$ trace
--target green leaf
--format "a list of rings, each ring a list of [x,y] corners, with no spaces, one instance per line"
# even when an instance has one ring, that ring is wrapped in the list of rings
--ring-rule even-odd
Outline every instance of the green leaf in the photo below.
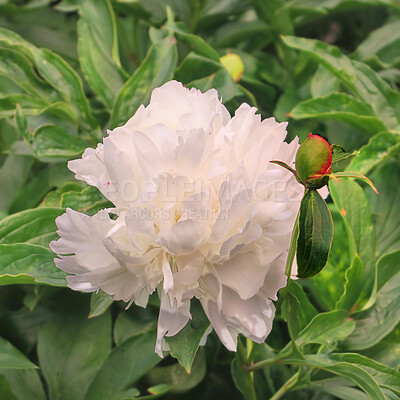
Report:
[[[371,177],[379,188],[380,195],[378,196],[370,190],[367,193],[373,214],[376,233],[378,254],[383,255],[400,249],[400,215],[398,211],[398,205],[400,202],[400,165],[396,162],[390,162],[383,165],[372,174]]]
[[[368,396],[368,398],[376,400],[386,400],[378,384],[375,380],[372,375],[362,368],[358,366],[348,362],[337,361],[332,359],[327,355],[316,354],[314,355],[308,355],[304,357],[304,360],[285,360],[285,363],[294,363],[298,365],[304,365],[322,369],[345,378],[353,382],[363,390]]]
[[[177,334],[171,337],[164,337],[170,348],[170,353],[173,357],[177,358],[179,363],[185,368],[188,374],[190,374],[192,365],[201,341],[210,325],[209,321],[202,308],[199,302],[195,301],[191,301],[191,310],[192,318],[186,326]]]
[[[118,398],[132,384],[144,375],[162,360],[154,351],[155,341],[155,334],[151,333],[147,333],[137,337],[132,337],[113,349],[99,371],[93,382],[92,382],[84,400],[109,400],[113,398]]]
[[[119,313],[116,319],[114,327],[114,342],[119,345],[126,340],[134,336],[137,336],[148,333],[155,330],[157,325],[157,321],[155,320],[155,316],[147,309],[143,309],[139,307],[132,306],[130,310],[123,311]]]
[[[332,93],[326,96],[315,98],[303,101],[297,105],[290,111],[289,116],[295,119],[329,119],[340,122],[346,123],[371,135],[373,135],[380,131],[385,130],[385,126],[381,120],[375,116],[372,108],[367,104],[345,93]]]
[[[54,264],[53,260],[55,255],[50,250],[40,246],[32,244],[0,244],[0,285],[27,283],[37,283],[48,284],[54,286],[66,286],[65,273],[58,269]]]
[[[385,69],[393,67],[400,63],[400,56],[398,52],[398,48],[400,44],[400,21],[397,19],[378,28],[371,32],[364,41],[359,44],[353,55],[354,58],[360,61],[365,62],[374,67],[377,66]]]
[[[337,361],[342,361],[354,364],[367,369],[367,370],[381,387],[385,387],[391,390],[396,394],[400,395],[400,372],[365,356],[355,353],[344,353],[340,354],[331,354],[330,358]]]
[[[26,369],[37,368],[36,365],[31,362],[16,348],[10,343],[6,340],[0,337],[0,368],[9,369]]]
[[[314,39],[307,39],[287,36],[282,38],[283,42],[290,47],[305,52],[312,58],[325,67],[334,74],[358,97],[366,103],[371,105],[376,115],[385,125],[390,130],[400,123],[395,114],[400,106],[400,95],[391,89],[389,85],[376,73],[368,66],[359,62],[351,60],[342,53],[338,48]]]
[[[345,275],[346,280],[344,290],[341,297],[336,304],[336,309],[341,309],[352,310],[360,296],[360,289],[363,284],[363,264],[357,253],[354,258],[351,266],[346,270]]]
[[[82,313],[78,316],[64,312],[60,315],[53,315],[40,331],[38,338],[38,354],[41,370],[45,378],[51,399],[67,400],[69,399],[80,400],[84,399],[88,388],[110,352],[111,346],[111,317],[110,312],[89,321]]]
[[[296,344],[299,346],[304,346],[305,344],[316,343],[323,345],[330,346],[334,345],[337,341],[342,340],[349,336],[355,330],[355,322],[349,318],[349,312],[344,310],[337,310],[318,314],[313,319],[300,333],[296,340]]]
[[[367,174],[371,170],[392,156],[400,153],[400,132],[388,131],[384,131],[372,137],[367,144],[360,148],[357,156],[353,158],[348,168],[350,170],[359,172],[363,174]]]
[[[91,298],[90,306],[90,310],[88,318],[92,318],[97,317],[103,314],[110,306],[113,302],[112,296],[109,295],[104,292],[100,291],[96,292],[98,293],[92,293]]]
[[[345,344],[347,349],[354,350],[366,349],[376,344],[393,330],[400,321],[400,293],[399,289],[400,281],[400,273],[396,273],[389,281],[384,284],[377,294],[376,301],[373,307],[357,315],[356,320],[356,329],[348,339]]]
[[[13,214],[5,218],[0,221],[0,243],[2,244],[29,243],[47,246],[49,242],[57,236],[55,232],[57,228],[55,222],[55,218],[61,215],[64,211],[63,209],[53,208],[36,208]]]
[[[309,278],[318,274],[325,266],[327,262],[333,238],[333,223],[331,214],[325,202],[316,190],[306,190],[305,194],[301,202],[299,220],[299,235],[297,243],[297,252],[298,278]]]
[[[191,44],[193,48],[196,52],[202,56],[219,63],[219,55],[215,49],[211,46],[201,37],[191,33],[185,25],[181,23],[174,23],[168,22],[164,27],[168,30],[174,33],[179,37]]]
[[[12,117],[15,112],[15,108],[16,104],[20,104],[23,109],[24,109],[26,114],[36,114],[40,112],[43,108],[47,107],[48,103],[40,97],[36,97],[32,95],[28,94],[11,94],[4,96],[0,97],[0,118],[5,118]]]
[[[9,154],[0,168],[0,180],[2,184],[2,189],[0,193],[0,210],[4,211],[8,213],[9,208],[16,196],[23,186],[27,178],[32,166],[34,158],[32,157],[19,156],[14,154]]]
[[[242,394],[245,400],[255,399],[254,385],[251,373],[243,369],[243,366],[240,361],[238,355],[232,360],[231,367],[231,372],[232,378],[236,387]]]
[[[205,78],[220,70],[224,68],[220,63],[212,60],[203,56],[199,55],[194,52],[190,52],[183,60],[179,67],[175,72],[175,78],[184,84],[188,83],[195,80]]]
[[[88,82],[101,101],[111,110],[115,97],[123,85],[127,77],[121,66],[118,51],[118,43],[115,17],[110,0],[88,0],[83,2],[80,8],[80,18],[78,24],[78,47],[80,63],[83,72]]]
[[[372,284],[371,280],[374,274],[375,262],[375,235],[373,226],[370,206],[364,192],[358,183],[350,179],[343,179],[339,182],[331,180],[329,183],[329,189],[334,202],[342,216],[346,226],[350,245],[350,260],[353,259],[355,252],[358,252],[364,266],[363,281],[366,288]],[[352,248],[352,244],[353,242],[356,248]]]
[[[0,378],[4,377],[7,381],[9,388],[15,397],[2,397],[2,399],[7,400],[46,400],[47,398],[45,393],[37,370],[33,369],[2,369],[0,372]],[[2,394],[1,389],[0,394]]]
[[[111,127],[114,128],[123,124],[134,114],[141,104],[145,104],[149,101],[152,90],[170,80],[173,76],[173,72],[176,66],[177,60],[177,52],[175,39],[171,37],[166,37],[152,46],[143,62],[122,88],[115,100],[112,111],[110,123]]]
[[[37,158],[45,162],[58,162],[77,157],[82,154],[84,150],[87,146],[85,142],[78,137],[70,134],[62,128],[55,125],[41,125],[33,134],[33,139],[32,146]]]

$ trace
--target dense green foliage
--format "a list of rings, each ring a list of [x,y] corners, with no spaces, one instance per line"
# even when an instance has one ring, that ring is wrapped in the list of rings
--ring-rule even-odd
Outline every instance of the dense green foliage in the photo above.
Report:
[[[269,399],[398,399],[400,395],[400,167],[400,2],[396,0],[35,0],[0,0],[0,286],[0,399],[8,400],[117,400],[138,398],[193,399]],[[231,112],[243,101],[258,107],[263,117],[275,116],[278,121],[288,120],[289,139],[297,135],[303,140],[310,131],[320,134],[349,152],[360,150],[356,156],[333,166],[368,174],[379,190],[379,197],[368,187],[343,178],[340,183],[331,181],[329,205],[335,225],[333,245],[327,267],[313,279],[293,281],[281,290],[273,330],[265,344],[256,345],[241,338],[237,354],[226,351],[213,333],[197,352],[207,321],[196,303],[192,304],[193,321],[169,342],[172,354],[161,360],[154,352],[155,333],[159,301],[156,294],[151,297],[150,306],[144,310],[134,306],[125,312],[123,302],[112,303],[104,293],[86,295],[66,289],[65,274],[55,267],[48,243],[57,237],[54,219],[68,207],[91,214],[109,205],[97,190],[73,179],[73,175],[66,167],[66,161],[80,156],[84,149],[99,142],[106,130],[124,123],[142,103],[147,104],[152,89],[173,78],[203,91],[215,87]],[[244,63],[244,74],[235,82],[219,59],[228,53],[238,54]]]

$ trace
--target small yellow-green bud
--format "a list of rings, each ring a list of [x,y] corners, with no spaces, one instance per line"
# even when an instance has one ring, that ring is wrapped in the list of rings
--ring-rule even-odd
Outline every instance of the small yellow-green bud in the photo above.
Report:
[[[241,59],[237,54],[229,53],[224,56],[220,58],[220,61],[223,66],[227,69],[230,75],[233,79],[237,83],[241,78],[244,72],[244,65]]]
[[[318,135],[314,135],[310,133],[306,140],[301,145],[297,153],[295,162],[297,175],[301,182],[307,187],[314,189],[318,189],[327,184],[330,178],[329,175],[332,169],[332,150],[330,145],[325,139]]]

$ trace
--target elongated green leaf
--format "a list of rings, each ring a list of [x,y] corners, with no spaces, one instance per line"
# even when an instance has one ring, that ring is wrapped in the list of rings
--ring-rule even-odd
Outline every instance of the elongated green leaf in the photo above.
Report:
[[[177,51],[174,37],[166,37],[152,46],[143,62],[122,88],[115,100],[111,116],[110,126],[114,128],[124,123],[134,114],[141,104],[145,104],[149,101],[152,90],[171,79],[177,62]]]
[[[315,355],[306,355],[303,360],[285,360],[284,362],[289,364],[293,363],[299,365],[305,365],[319,368],[340,376],[353,382],[365,392],[370,399],[385,400],[385,398],[380,387],[371,374],[362,368],[352,363],[341,361],[339,362],[331,358],[327,355],[321,355],[317,354]]]
[[[380,386],[385,387],[400,395],[400,372],[396,370],[369,358],[356,353],[343,353],[339,354],[331,354],[330,358],[334,360],[347,362],[358,365],[361,367],[367,368],[370,373]]]
[[[200,344],[201,340],[206,332],[210,325],[209,321],[202,308],[199,302],[192,301],[191,308],[192,319],[179,333],[174,336],[164,338],[170,347],[170,353],[173,357],[177,358],[180,364],[186,369],[187,373],[190,373],[193,362]]]
[[[351,179],[341,178],[341,182],[334,182],[332,179],[329,183],[329,187],[331,195],[337,208],[340,212],[344,220],[348,232],[349,242],[354,241],[356,248],[350,250],[350,259],[353,259],[355,250],[357,251],[364,265],[363,281],[366,286],[370,286],[375,264],[375,236],[370,207],[364,192],[357,182]]]
[[[346,123],[364,131],[371,135],[373,135],[380,131],[385,130],[385,126],[381,120],[374,115],[374,112],[369,105],[345,93],[333,93],[326,96],[311,99],[301,102],[292,109],[289,116],[295,119],[329,119],[340,122]]]
[[[119,398],[129,386],[145,374],[157,364],[162,359],[154,352],[155,340],[155,336],[152,332],[138,337],[132,337],[113,349],[101,368],[91,385],[84,400],[108,400],[112,398]]]
[[[366,349],[376,344],[393,330],[400,321],[400,273],[396,273],[379,291],[374,306],[368,310],[357,315],[356,322],[356,329],[345,343],[346,348],[352,350]]]
[[[10,343],[6,340],[0,337],[0,368],[9,369],[24,369],[37,368],[34,364],[27,359],[21,352]]]
[[[50,399],[68,400],[69,399],[80,400],[84,399],[89,386],[107,357],[111,349],[111,317],[110,312],[97,318],[88,321],[83,313],[79,316],[63,313],[63,315],[54,316],[40,329],[38,340],[38,354],[41,370],[46,380]]]
[[[290,279],[287,286],[290,293],[295,297],[296,297],[301,307],[298,310],[298,314],[300,322],[299,329],[300,327],[300,331],[304,329],[308,324],[316,315],[317,311],[313,305],[308,298],[301,285],[300,285],[294,280]]]
[[[370,33],[367,37],[357,48],[353,55],[354,58],[360,61],[365,62],[373,66],[378,66],[386,68],[390,68],[400,63],[400,56],[398,52],[398,48],[400,44],[400,20],[394,20],[394,21],[386,24]]]
[[[356,254],[353,261],[351,266],[346,270],[345,275],[346,280],[344,290],[341,297],[336,304],[336,309],[342,308],[347,310],[351,310],[355,306],[357,301],[360,296],[360,288],[362,287],[363,271],[363,264],[358,254]]]
[[[194,50],[199,54],[209,59],[219,63],[219,56],[215,49],[211,46],[201,37],[191,33],[185,26],[184,24],[180,23],[166,23],[165,28],[176,34],[179,37],[191,44]]]
[[[374,216],[374,223],[376,231],[378,253],[381,255],[400,249],[400,215],[398,211],[398,205],[400,202],[400,165],[396,162],[390,162],[384,164],[371,175],[380,192],[379,197],[371,191],[367,191],[367,195],[370,202],[372,211]]]
[[[29,243],[41,245],[48,245],[49,242],[56,237],[56,229],[55,218],[62,214],[65,210],[56,208],[36,208],[13,214],[5,218],[0,221],[0,244],[25,243]]]
[[[47,400],[47,397],[45,393],[37,370],[33,369],[2,369],[0,372],[0,378],[4,377],[7,381],[10,390],[15,397],[2,397],[2,399],[7,400],[33,400],[31,399],[40,400]],[[1,390],[0,394],[2,394]]]
[[[348,168],[350,170],[359,172],[363,174],[367,174],[371,170],[392,156],[400,153],[400,132],[388,131],[384,131],[372,137],[366,145],[361,148],[357,156],[353,158]]]
[[[93,318],[102,315],[109,307],[113,302],[112,297],[109,295],[101,291],[97,292],[99,293],[92,293],[91,298],[90,309],[89,318]]]
[[[380,118],[387,128],[391,129],[398,125],[399,121],[396,114],[400,105],[400,95],[391,89],[389,85],[374,72],[371,68],[364,64],[356,61],[352,61],[347,57],[336,47],[327,44],[317,40],[286,36],[282,38],[285,44],[292,48],[302,51],[308,54],[319,63],[323,65],[340,79],[354,94],[372,107],[377,117]]]
[[[349,318],[349,312],[342,310],[332,311],[316,315],[306,328],[301,332],[296,340],[296,345],[301,346],[311,343],[316,343],[326,345],[328,346],[333,344],[339,340],[342,340],[349,336],[355,328],[355,322]]]
[[[11,94],[4,96],[0,97],[0,118],[8,117],[12,117],[15,112],[15,106],[18,102],[24,110],[26,114],[33,114],[38,113],[49,104],[41,98],[28,94]]]
[[[307,190],[301,202],[299,220],[299,235],[297,245],[298,278],[309,278],[318,274],[325,266],[327,262],[333,238],[333,223],[331,214],[325,202],[316,190]]]
[[[2,189],[0,193],[0,210],[7,212],[12,202],[25,183],[33,163],[33,157],[28,157],[9,154],[0,168],[0,180],[2,184]]]
[[[119,57],[115,16],[111,4],[110,0],[88,0],[83,2],[80,8],[80,19],[78,23],[78,34],[79,38],[78,45],[80,64],[87,80],[98,97],[106,106],[110,110],[117,94],[124,83],[126,76],[121,67]]]
[[[55,267],[53,259],[55,255],[50,250],[38,245],[30,244],[0,244],[0,285],[27,283],[41,283],[56,286],[66,286],[65,273]]]
[[[83,140],[76,136],[71,135],[62,128],[55,125],[41,125],[33,134],[33,139],[32,146],[36,155],[40,160],[49,162],[52,161],[58,162],[60,161],[77,157],[82,154],[87,145]]]
[[[190,52],[184,59],[175,73],[175,78],[179,81],[185,84],[197,79],[201,79],[206,77],[216,72],[224,67],[218,62],[212,60],[203,56],[199,55],[194,52]]]

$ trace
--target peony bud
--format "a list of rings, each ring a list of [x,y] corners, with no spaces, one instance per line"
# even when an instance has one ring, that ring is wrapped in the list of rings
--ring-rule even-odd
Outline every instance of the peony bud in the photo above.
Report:
[[[330,178],[329,174],[331,173],[332,165],[332,149],[328,142],[320,136],[314,135],[310,133],[308,137],[301,145],[297,153],[295,162],[297,175],[301,182],[307,187],[313,189],[318,189],[326,185]]]
[[[238,82],[241,78],[244,72],[244,67],[243,63],[241,59],[237,54],[229,53],[219,59],[222,65],[226,68],[231,76],[235,82]]]

